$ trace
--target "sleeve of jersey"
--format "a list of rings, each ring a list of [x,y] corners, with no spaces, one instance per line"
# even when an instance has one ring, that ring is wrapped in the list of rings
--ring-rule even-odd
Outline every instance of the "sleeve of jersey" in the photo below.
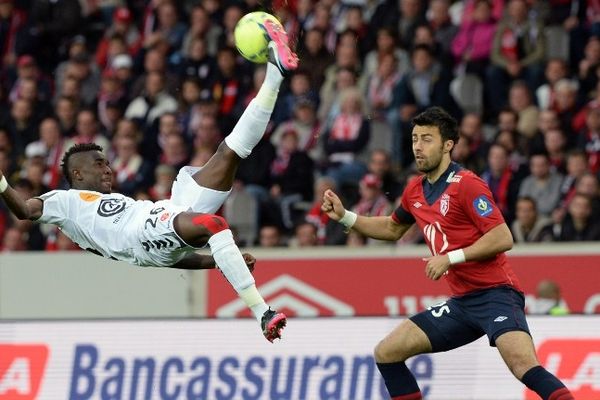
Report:
[[[478,177],[474,176],[462,180],[460,190],[463,196],[462,204],[466,213],[473,222],[480,232],[485,233],[497,226],[505,222],[501,212],[495,203],[490,190],[486,183]]]
[[[395,210],[392,215],[392,219],[399,224],[411,224],[415,223],[415,219],[413,215],[408,211],[406,211],[410,209],[408,205],[408,197],[406,189],[401,198],[401,203]]]
[[[66,201],[65,192],[60,190],[53,190],[37,197],[37,198],[43,201],[42,216],[36,222],[43,223],[52,224],[60,226],[65,219],[68,211],[67,209],[68,205]]]

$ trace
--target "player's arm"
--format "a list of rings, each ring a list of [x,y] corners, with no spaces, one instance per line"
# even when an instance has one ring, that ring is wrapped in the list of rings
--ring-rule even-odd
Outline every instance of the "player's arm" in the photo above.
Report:
[[[193,270],[212,269],[216,268],[216,264],[214,258],[210,255],[206,255],[195,253],[190,253],[185,257],[177,263],[169,267],[180,269]],[[256,260],[252,255],[248,253],[244,253],[243,256],[247,266],[251,273],[253,272]]]
[[[43,206],[43,201],[37,198],[33,198],[26,200],[22,199],[18,192],[16,191],[9,185],[1,171],[0,172],[0,196],[10,210],[19,220],[23,220],[27,219],[32,220],[37,220],[42,216]]]
[[[394,241],[400,239],[412,224],[398,223],[390,216],[386,216],[370,217],[357,215],[346,210],[338,196],[332,190],[327,190],[324,194],[322,209],[330,218],[341,223],[346,226],[351,226],[352,229],[364,236],[380,240]]]
[[[506,223],[501,223],[484,234],[476,241],[471,245],[462,249],[465,257],[465,261],[480,261],[485,260],[512,249],[513,245],[513,237]]]

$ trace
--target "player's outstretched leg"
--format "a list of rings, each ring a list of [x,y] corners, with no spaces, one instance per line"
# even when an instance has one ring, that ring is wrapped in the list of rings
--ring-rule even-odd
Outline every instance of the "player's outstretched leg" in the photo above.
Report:
[[[283,29],[277,25],[267,23],[266,28],[271,40],[269,44],[269,60],[267,66],[265,79],[255,98],[249,104],[231,132],[220,145],[216,153],[201,170],[194,174],[194,178],[201,186],[220,191],[228,191],[232,186],[240,160],[247,157],[262,138],[265,132],[276,102],[280,86],[285,76],[298,67],[298,56],[289,48],[287,35]]]
[[[277,338],[281,338],[281,330],[286,326],[286,316],[273,310],[267,305],[257,289],[253,278],[239,249],[234,241],[232,233],[225,219],[217,215],[192,213],[181,213],[175,221],[175,229],[179,236],[188,244],[195,247],[201,247],[208,244],[215,262],[217,266],[235,290],[239,296],[250,309],[261,326],[265,338],[271,342]]]

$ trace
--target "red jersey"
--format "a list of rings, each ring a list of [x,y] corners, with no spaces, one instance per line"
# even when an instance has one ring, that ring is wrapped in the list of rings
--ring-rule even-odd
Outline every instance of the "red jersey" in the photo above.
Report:
[[[484,234],[500,224],[504,223],[504,219],[486,183],[471,171],[464,169],[454,162],[434,184],[430,184],[424,176],[415,178],[410,181],[402,194],[401,203],[392,216],[397,223],[416,223],[420,228],[433,255],[445,254],[450,251],[470,246]],[[473,291],[504,285],[508,285],[522,292],[518,281],[504,254],[500,253],[488,260],[467,262],[453,265],[445,275],[453,295],[463,295]]]

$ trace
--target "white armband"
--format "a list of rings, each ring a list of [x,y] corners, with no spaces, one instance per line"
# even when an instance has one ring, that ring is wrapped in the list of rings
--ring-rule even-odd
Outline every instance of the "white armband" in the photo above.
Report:
[[[454,250],[447,253],[449,260],[450,264],[453,265],[459,263],[464,263],[466,260],[465,255],[463,249],[457,249],[459,250]]]
[[[345,230],[350,230],[355,223],[357,219],[357,214],[351,211],[347,210],[345,210],[345,212],[343,216],[338,222],[342,224],[347,229]]]
[[[1,193],[5,192],[8,187],[8,183],[4,175],[3,175],[1,179],[0,180],[0,193]]]

